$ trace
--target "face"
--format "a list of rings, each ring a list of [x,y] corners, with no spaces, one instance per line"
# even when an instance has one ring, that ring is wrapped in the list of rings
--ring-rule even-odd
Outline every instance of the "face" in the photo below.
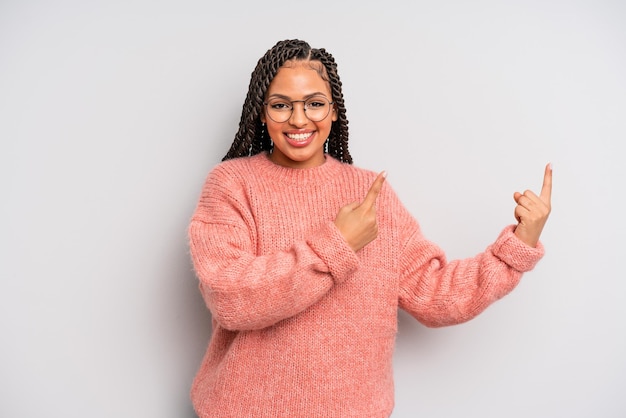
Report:
[[[274,144],[273,152],[270,157],[275,163],[283,166],[295,168],[308,168],[318,166],[324,163],[324,144],[331,131],[332,122],[337,120],[337,113],[333,105],[328,116],[319,122],[315,122],[308,119],[304,110],[304,103],[299,101],[305,101],[312,98],[322,97],[331,102],[332,98],[329,83],[322,78],[309,62],[291,62],[278,70],[267,91],[265,101],[270,102],[278,99],[286,103],[293,101],[293,111],[287,121],[280,123],[274,121],[267,116],[267,105],[260,119],[267,125],[267,130]]]

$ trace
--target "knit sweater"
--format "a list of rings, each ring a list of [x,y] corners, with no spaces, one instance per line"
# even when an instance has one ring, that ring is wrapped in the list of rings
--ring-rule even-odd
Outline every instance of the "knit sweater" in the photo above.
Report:
[[[323,165],[307,169],[294,169],[275,165],[265,153],[221,162],[209,173],[189,226],[190,250],[201,293],[212,315],[213,334],[190,391],[195,410],[201,418],[322,417],[389,417],[393,408],[392,356],[397,328],[397,308],[405,310],[426,326],[435,327],[467,322],[514,288],[525,271],[531,270],[543,254],[543,247],[531,248],[519,240],[509,225],[484,252],[464,260],[447,261],[442,249],[423,237],[418,224],[386,182],[377,200],[378,237],[355,254],[333,222],[341,206],[363,199],[377,174],[327,157]]]

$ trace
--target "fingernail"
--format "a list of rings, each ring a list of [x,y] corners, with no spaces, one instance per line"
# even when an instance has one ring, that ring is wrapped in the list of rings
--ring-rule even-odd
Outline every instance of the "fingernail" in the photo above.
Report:
[[[382,177],[385,178],[387,177],[387,172],[385,171],[382,172]]]

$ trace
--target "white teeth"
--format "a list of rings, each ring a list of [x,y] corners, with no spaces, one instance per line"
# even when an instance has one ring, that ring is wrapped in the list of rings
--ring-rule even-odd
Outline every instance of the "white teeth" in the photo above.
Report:
[[[302,133],[300,134],[287,134],[288,137],[293,140],[298,141],[303,141],[310,137],[313,134],[311,133]]]

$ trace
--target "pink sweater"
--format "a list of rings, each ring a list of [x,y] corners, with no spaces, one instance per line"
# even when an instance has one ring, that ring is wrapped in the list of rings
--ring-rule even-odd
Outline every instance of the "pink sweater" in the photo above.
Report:
[[[338,210],[346,204],[363,199],[377,174],[328,158],[322,166],[310,169],[290,169],[273,164],[265,154],[222,162],[209,174],[189,227],[190,248],[200,290],[213,316],[213,335],[192,386],[191,397],[200,418],[239,417],[389,417],[393,408],[392,355],[397,327],[397,309],[402,308],[428,327],[444,326],[468,321],[514,288],[525,271],[531,270],[543,254],[543,247],[529,248],[513,234],[513,227],[507,227],[490,247],[473,258],[447,262],[441,249],[424,238],[417,223],[386,182],[377,200],[378,238],[354,254],[333,223]]]

